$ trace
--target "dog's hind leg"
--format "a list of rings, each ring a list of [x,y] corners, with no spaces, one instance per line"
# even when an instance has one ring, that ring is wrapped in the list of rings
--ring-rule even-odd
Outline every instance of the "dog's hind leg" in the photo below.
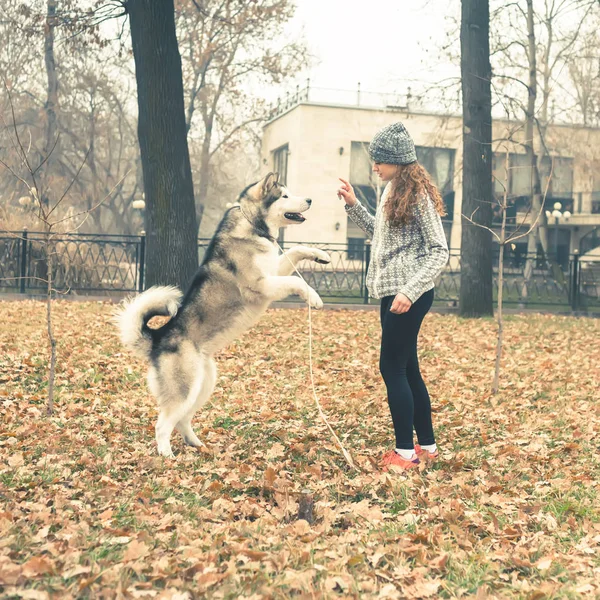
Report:
[[[173,431],[182,419],[190,412],[193,414],[193,409],[203,384],[203,374],[201,370],[193,380],[186,397],[182,400],[174,400],[165,403],[160,407],[160,411],[156,426],[156,439],[159,455],[167,457],[174,457],[170,443],[170,438]]]
[[[203,360],[201,369],[202,377],[202,383],[196,401],[187,414],[177,423],[176,427],[182,436],[185,444],[195,447],[201,447],[203,444],[196,435],[192,429],[191,422],[194,415],[207,401],[213,392],[216,381],[216,364],[213,358],[210,357]]]
[[[185,444],[189,446],[199,448],[204,446],[204,445],[194,432],[191,425],[191,418],[187,417],[179,422],[176,427],[182,436]]]

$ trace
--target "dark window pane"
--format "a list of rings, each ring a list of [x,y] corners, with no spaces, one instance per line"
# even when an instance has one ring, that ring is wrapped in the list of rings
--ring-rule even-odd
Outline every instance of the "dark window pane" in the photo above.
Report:
[[[506,155],[503,153],[494,153],[492,160],[493,190],[494,195],[498,198],[502,198],[504,195],[506,186],[510,189],[509,181],[510,177],[510,156],[509,159],[509,167],[508,182],[507,179],[507,174]]]
[[[349,181],[354,188],[358,199],[364,204],[371,214],[375,213],[380,198],[384,188],[377,175],[372,172],[372,163],[368,151],[369,142],[351,142],[350,172]]]
[[[354,187],[354,185],[373,185],[373,180],[372,165],[368,151],[368,143],[364,142],[352,142],[351,145],[350,170],[350,181]]]
[[[533,178],[530,160],[525,154],[510,154],[510,164],[509,175],[510,181],[509,192],[512,196],[529,197],[532,195],[533,185]]]
[[[454,210],[455,192],[453,191],[444,195],[443,198],[445,208],[447,215],[442,219],[447,220],[452,220],[453,218]]]
[[[454,149],[429,147],[417,146],[416,149],[418,160],[429,173],[443,197],[453,191],[455,151]]]
[[[348,238],[348,260],[362,260],[364,255],[364,244],[365,240],[362,238]]]
[[[573,159],[564,157],[550,157],[546,156],[542,158],[541,173],[542,194],[545,193],[546,188],[548,188],[548,196],[568,198],[572,198],[573,182]],[[551,174],[550,184],[548,186],[548,179]]]
[[[273,164],[274,172],[279,173],[279,182],[283,184],[283,185],[287,185],[287,174],[288,152],[289,149],[287,144],[275,150],[273,154]]]
[[[377,190],[372,187],[373,186],[365,185],[353,184],[354,189],[357,197],[363,205],[365,205],[371,214],[375,214],[377,206]]]
[[[277,149],[273,152],[273,171],[279,174],[279,182],[287,186],[287,172],[289,148],[287,144]],[[285,228],[281,227],[278,234],[278,243],[283,244],[284,240]]]

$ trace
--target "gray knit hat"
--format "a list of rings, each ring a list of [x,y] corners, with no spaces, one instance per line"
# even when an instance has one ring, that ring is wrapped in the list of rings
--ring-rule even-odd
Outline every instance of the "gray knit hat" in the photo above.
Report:
[[[414,142],[405,127],[401,122],[397,122],[386,127],[379,131],[374,137],[369,147],[369,153],[372,160],[377,163],[396,164],[409,164],[417,161],[417,157]]]

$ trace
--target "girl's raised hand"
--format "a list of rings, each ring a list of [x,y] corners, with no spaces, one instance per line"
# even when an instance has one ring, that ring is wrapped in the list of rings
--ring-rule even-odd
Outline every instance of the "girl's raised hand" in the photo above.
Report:
[[[353,188],[349,182],[339,177],[339,179],[342,183],[337,193],[338,197],[343,199],[348,206],[353,206],[357,203],[357,199]]]

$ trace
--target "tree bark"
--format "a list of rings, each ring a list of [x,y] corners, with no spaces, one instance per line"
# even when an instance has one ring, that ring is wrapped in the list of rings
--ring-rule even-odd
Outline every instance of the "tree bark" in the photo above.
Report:
[[[38,205],[38,217],[43,224],[45,230],[49,231],[50,225],[48,221],[51,201],[50,196],[51,179],[54,168],[58,161],[58,124],[57,119],[59,83],[54,48],[55,37],[57,4],[57,0],[47,0],[46,7],[46,18],[44,24],[44,60],[46,72],[46,101],[44,105],[45,125],[45,136],[40,158],[40,167],[37,175]],[[45,238],[45,250],[39,265],[38,277],[50,281],[52,276],[51,270],[52,264],[48,257],[48,238]],[[53,385],[48,385],[50,391]],[[50,319],[50,312],[47,317]]]
[[[528,38],[527,51],[529,68],[528,91],[528,99],[526,111],[525,138],[525,148],[531,170],[532,182],[531,217],[532,221],[536,219],[539,213],[539,224],[533,228],[528,238],[527,251],[527,258],[524,271],[524,278],[521,290],[521,296],[524,303],[528,295],[529,287],[537,260],[537,248],[541,244],[546,260],[548,259],[547,226],[547,221],[544,211],[540,172],[543,153],[540,133],[540,156],[535,151],[535,114],[538,92],[538,79],[537,52],[533,0],[527,0],[527,26]],[[547,98],[544,98],[545,111],[542,117],[544,125],[547,121]],[[552,43],[550,38],[548,44]]]
[[[508,202],[509,176],[510,163],[509,158],[510,155],[507,147],[505,158],[505,168],[504,191],[501,207],[502,211],[502,220],[499,243],[498,278],[497,317],[498,328],[496,352],[494,376],[492,388],[493,394],[497,394],[499,390],[499,380],[503,346],[503,295],[504,273],[504,261],[505,247],[507,242],[506,235],[506,226]]]
[[[57,342],[54,333],[52,306],[53,265],[54,245],[51,241],[49,227],[45,222],[46,235],[44,237],[44,252],[46,264],[48,265],[47,272],[46,316],[47,333],[50,349],[50,363],[48,369],[48,390],[46,410],[48,416],[53,415],[54,409],[54,397],[55,379],[57,356]]]
[[[54,48],[54,34],[56,26],[56,20],[57,0],[47,0],[47,12],[44,30],[44,56],[47,78],[47,94],[45,106],[46,120],[46,129],[45,144],[43,150],[43,158],[47,160],[42,170],[44,174],[51,171],[49,168],[50,163],[54,161],[53,152],[54,154],[57,135],[57,117],[56,112],[58,105],[58,77],[56,67]],[[48,203],[45,186],[43,186],[42,193],[43,198],[47,207]]]
[[[461,33],[461,66],[463,109],[463,214],[482,226],[478,226],[466,221],[462,229],[461,252],[461,275],[459,309],[461,316],[478,317],[493,314],[492,272],[492,241],[491,232],[483,227],[491,227],[493,194],[492,177],[492,159],[491,72],[489,42],[489,0],[462,0]]]
[[[52,224],[49,219],[51,210],[49,192],[53,167],[57,162],[58,125],[56,112],[58,108],[58,77],[54,50],[57,4],[57,0],[47,0],[46,7],[47,11],[44,27],[44,57],[47,79],[47,94],[44,109],[46,120],[46,128],[41,167],[38,173],[37,187],[32,172],[32,180],[37,192],[36,196],[39,203],[39,217],[43,224],[44,234],[42,245],[43,249],[43,256],[39,276],[46,280],[46,317],[47,333],[50,352],[50,362],[48,368],[48,390],[46,410],[48,416],[53,415],[54,405],[54,389],[57,354],[52,317],[53,269],[54,245],[51,239]]]
[[[170,284],[185,288],[195,273],[198,263],[197,236],[198,232],[192,178],[186,132],[181,60],[176,36],[173,0],[128,0],[126,7],[129,14],[138,93],[138,133],[141,155],[146,207],[145,214],[146,240],[146,271],[145,280],[148,286]]]

